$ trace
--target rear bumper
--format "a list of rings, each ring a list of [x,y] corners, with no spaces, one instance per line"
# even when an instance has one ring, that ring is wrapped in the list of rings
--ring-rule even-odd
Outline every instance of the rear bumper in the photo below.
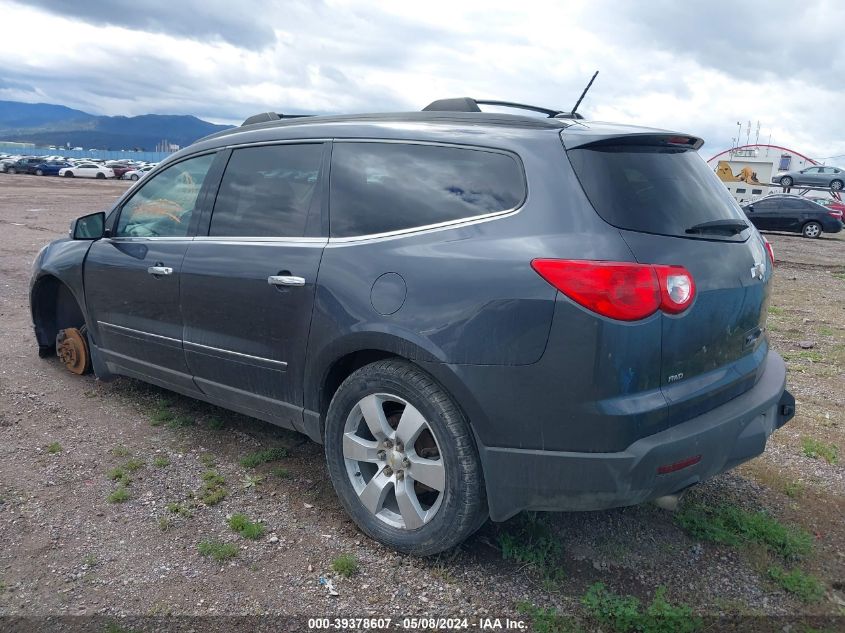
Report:
[[[597,510],[636,504],[681,490],[734,467],[762,453],[770,434],[794,416],[795,400],[785,388],[786,368],[780,356],[770,350],[761,378],[752,389],[720,406],[686,422],[636,441],[623,451],[610,453],[589,453],[533,450],[480,446],[491,518],[496,521],[503,521],[522,510]],[[699,455],[701,461],[674,472],[658,474],[658,467],[675,464]]]

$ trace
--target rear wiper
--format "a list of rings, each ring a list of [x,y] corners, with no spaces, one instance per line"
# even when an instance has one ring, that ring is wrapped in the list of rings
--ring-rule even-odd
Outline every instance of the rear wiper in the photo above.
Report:
[[[747,223],[740,220],[717,220],[700,223],[685,230],[687,234],[705,233],[720,234],[735,235],[740,233],[748,227]]]

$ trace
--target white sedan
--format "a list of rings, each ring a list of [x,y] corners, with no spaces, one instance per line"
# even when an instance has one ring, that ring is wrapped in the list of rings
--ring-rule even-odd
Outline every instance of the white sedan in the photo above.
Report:
[[[59,170],[58,175],[62,177],[78,177],[104,179],[116,177],[112,169],[93,163],[80,163],[70,167]]]
[[[136,181],[138,180],[152,170],[154,166],[145,166],[132,170],[128,171],[123,174],[122,179]]]

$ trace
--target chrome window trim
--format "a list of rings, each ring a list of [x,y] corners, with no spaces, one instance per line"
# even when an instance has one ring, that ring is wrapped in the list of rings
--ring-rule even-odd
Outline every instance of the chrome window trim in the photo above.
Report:
[[[179,241],[190,242],[194,240],[195,238],[188,236],[183,236],[179,237],[175,236],[122,236],[118,237],[114,237],[102,238],[112,242],[124,242],[147,241]]]
[[[234,356],[248,360],[258,361],[272,365],[278,366],[281,369],[286,369],[288,364],[287,362],[252,355],[233,351],[206,345],[196,343],[188,341],[184,341],[185,346],[203,349]]]
[[[207,243],[231,244],[238,245],[263,244],[279,244],[308,245],[317,245],[322,246],[327,243],[328,238],[322,237],[249,237],[245,236],[241,237],[237,236],[196,236],[193,241]]]
[[[340,246],[358,243],[400,238],[417,234],[426,234],[439,231],[484,223],[516,215],[525,207],[524,201],[520,206],[507,210],[492,213],[481,216],[474,216],[470,218],[447,221],[440,223],[376,234],[369,234],[360,236],[336,238],[329,238],[327,247]]]

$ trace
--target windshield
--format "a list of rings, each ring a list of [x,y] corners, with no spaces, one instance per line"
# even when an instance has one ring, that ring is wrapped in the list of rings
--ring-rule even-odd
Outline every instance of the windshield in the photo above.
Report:
[[[575,172],[588,198],[600,216],[611,225],[624,229],[664,235],[713,238],[712,231],[705,230],[691,233],[689,229],[710,223],[727,224],[745,222],[745,216],[722,182],[694,150],[670,148],[661,146],[595,146],[570,150],[568,156]],[[730,231],[720,237],[743,239],[740,233],[733,236]]]

